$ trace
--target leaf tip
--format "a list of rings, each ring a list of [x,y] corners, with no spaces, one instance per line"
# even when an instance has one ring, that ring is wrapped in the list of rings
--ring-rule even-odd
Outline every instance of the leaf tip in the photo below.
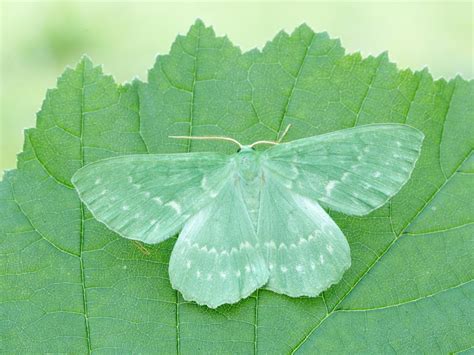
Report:
[[[190,28],[188,32],[188,35],[193,33],[197,33],[199,34],[204,32],[205,31],[210,31],[213,35],[214,33],[214,31],[212,26],[206,26],[206,25],[202,19],[198,18],[197,18],[194,23]]]
[[[206,26],[204,22],[201,18],[197,17],[193,25],[194,26],[198,27],[205,28]]]
[[[90,58],[88,54],[84,53],[81,57],[78,64],[84,66],[93,66],[93,62],[91,58]]]
[[[296,29],[296,30],[303,31],[309,31],[314,32],[310,26],[305,22],[303,22],[303,23],[299,25]]]
[[[386,50],[382,52],[376,57],[379,58],[380,60],[384,60],[389,61],[389,54],[387,50]]]

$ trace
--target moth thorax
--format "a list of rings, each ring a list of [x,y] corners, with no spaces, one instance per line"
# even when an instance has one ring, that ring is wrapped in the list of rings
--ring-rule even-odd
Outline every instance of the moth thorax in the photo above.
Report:
[[[248,182],[254,181],[258,177],[260,169],[258,161],[258,153],[251,148],[243,147],[237,156],[237,162],[239,173],[242,179]]]

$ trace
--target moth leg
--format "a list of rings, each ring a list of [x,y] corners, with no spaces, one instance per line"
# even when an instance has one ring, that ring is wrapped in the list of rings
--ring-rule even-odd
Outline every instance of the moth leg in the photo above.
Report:
[[[136,248],[140,250],[143,254],[147,256],[151,255],[150,251],[140,242],[136,240],[132,240],[132,241]]]

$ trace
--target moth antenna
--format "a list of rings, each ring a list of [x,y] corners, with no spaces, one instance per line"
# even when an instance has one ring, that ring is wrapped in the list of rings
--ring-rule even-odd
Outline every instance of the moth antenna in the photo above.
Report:
[[[263,141],[258,141],[251,144],[250,146],[251,148],[259,144],[265,144],[276,145],[279,143],[275,141],[271,141],[261,140]]]
[[[241,148],[243,147],[241,143],[234,139],[229,137],[221,136],[168,136],[169,138],[178,139],[184,139],[203,140],[223,140],[232,142],[236,144]]]
[[[281,143],[281,142],[288,132],[291,127],[291,123],[290,125],[289,123],[283,132],[280,137],[277,141],[277,143]]]
[[[255,142],[250,145],[250,147],[254,147],[255,145],[262,144],[268,144],[275,145],[279,144],[288,132],[291,126],[289,123],[277,141],[268,141],[264,140]]]

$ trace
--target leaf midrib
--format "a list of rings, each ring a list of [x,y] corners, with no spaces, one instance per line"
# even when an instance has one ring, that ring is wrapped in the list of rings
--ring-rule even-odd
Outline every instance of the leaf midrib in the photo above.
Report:
[[[81,200],[79,200],[80,206],[80,245],[79,255],[81,279],[81,283],[83,306],[85,325],[88,353],[91,354],[92,350],[88,312],[86,287],[85,282],[85,275],[84,260],[83,256],[84,252],[84,239],[85,235],[84,231],[85,211],[84,205]],[[85,165],[83,140],[84,136],[84,121],[85,117],[84,102],[85,98],[84,94],[85,76],[85,60],[82,61],[81,80],[81,90],[80,123],[80,156],[81,168]]]

